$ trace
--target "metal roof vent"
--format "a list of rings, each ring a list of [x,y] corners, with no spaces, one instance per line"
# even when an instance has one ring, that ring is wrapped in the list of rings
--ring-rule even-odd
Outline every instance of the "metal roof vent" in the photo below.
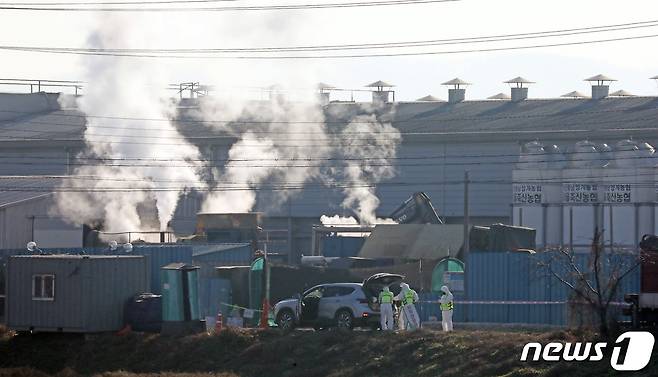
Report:
[[[465,89],[460,86],[467,86],[472,84],[458,78],[448,81],[441,84],[447,86],[453,86],[449,90],[449,98],[448,103],[457,103],[461,102],[465,100]]]
[[[509,97],[511,96],[502,92],[495,95],[488,97],[487,98],[487,99],[494,100],[509,100],[513,97]]]
[[[365,86],[369,88],[374,88],[372,95],[372,99],[373,103],[378,104],[389,103],[389,94],[392,93],[393,101],[395,101],[395,92],[391,89],[394,85],[381,81],[377,81]]]
[[[560,97],[567,98],[588,98],[588,96],[578,91],[574,91],[567,93],[560,96]]]
[[[428,95],[417,99],[416,101],[419,102],[441,102],[443,101],[439,98],[432,95]]]
[[[610,97],[635,97],[635,95],[625,90],[619,90],[609,94]]]
[[[325,83],[320,82],[316,86],[316,88],[318,92],[318,97],[319,101],[322,106],[326,105],[330,103],[330,91],[331,89],[335,89],[335,87]]]
[[[510,84],[511,90],[511,98],[512,102],[519,102],[528,98],[528,88],[523,86],[526,84],[531,84],[535,83],[524,78],[520,76],[506,81],[504,83]]]
[[[610,83],[617,80],[601,74],[588,78],[583,81],[589,81],[592,85],[592,99],[601,99],[607,97],[609,93],[609,87]]]

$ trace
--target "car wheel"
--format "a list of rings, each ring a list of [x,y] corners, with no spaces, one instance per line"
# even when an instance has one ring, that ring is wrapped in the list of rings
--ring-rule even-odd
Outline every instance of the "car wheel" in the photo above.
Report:
[[[339,329],[342,329],[349,330],[353,329],[354,321],[354,319],[351,313],[347,310],[341,310],[336,313],[335,319],[336,317],[336,324]]]
[[[291,331],[294,327],[294,316],[291,310],[283,310],[277,315],[276,322],[279,328],[287,332],[287,331]]]

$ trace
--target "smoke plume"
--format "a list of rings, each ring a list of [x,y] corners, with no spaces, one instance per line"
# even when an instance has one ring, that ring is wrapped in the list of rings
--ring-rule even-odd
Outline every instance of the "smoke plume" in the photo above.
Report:
[[[216,184],[212,193],[207,196],[202,207],[203,212],[243,212],[252,210],[256,204],[257,194],[265,199],[267,208],[277,208],[291,196],[299,192],[308,181],[322,178],[322,165],[317,161],[329,156],[332,150],[331,142],[325,128],[324,116],[321,107],[315,103],[303,103],[287,101],[281,95],[265,101],[245,102],[241,110],[237,112],[234,105],[224,112],[226,105],[212,103],[202,106],[202,116],[207,120],[232,118],[240,124],[232,126],[224,123],[213,126],[235,136],[237,140],[228,150],[228,161],[223,171],[216,169],[214,173]]]
[[[395,174],[395,170],[390,160],[395,157],[397,152],[397,146],[401,138],[400,132],[389,123],[379,122],[374,115],[356,117],[343,129],[341,137],[341,152],[345,158],[344,178],[345,182],[343,207],[353,210],[357,215],[361,224],[377,224],[376,210],[380,202],[379,198],[375,195],[376,184],[383,180],[392,178]],[[353,141],[353,135],[358,135],[357,141]]]
[[[77,158],[81,165],[74,170],[73,175],[63,183],[56,197],[57,211],[66,218],[76,223],[101,223],[105,232],[120,232],[142,230],[165,230],[173,215],[180,195],[185,189],[204,186],[197,175],[199,155],[198,149],[183,138],[169,119],[176,113],[171,101],[166,100],[164,75],[152,62],[127,58],[87,57],[84,62],[86,70],[86,91],[79,101],[79,107],[88,117],[84,136],[86,147]],[[89,40],[92,47],[131,46],[134,35],[131,23],[118,16],[106,15],[100,17],[98,29]]]

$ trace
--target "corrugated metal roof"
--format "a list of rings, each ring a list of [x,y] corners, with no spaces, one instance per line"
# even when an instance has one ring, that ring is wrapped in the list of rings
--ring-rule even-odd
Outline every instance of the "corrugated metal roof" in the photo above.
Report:
[[[563,138],[581,138],[591,132],[614,130],[624,133],[631,129],[637,132],[656,127],[655,120],[658,116],[658,97],[610,97],[599,100],[573,98],[547,99],[532,99],[518,102],[482,100],[454,103],[424,101],[395,103],[376,109],[371,103],[332,103],[325,107],[325,116],[330,123],[329,132],[340,130],[353,117],[367,113],[378,112],[380,120],[390,119],[395,127],[404,132],[422,133],[426,132],[439,133],[440,138],[449,135],[457,139],[467,139],[474,136],[473,132],[495,132],[497,140],[517,141],[525,135],[536,137],[541,133],[560,132]],[[234,137],[219,130],[199,126],[198,120],[202,119],[198,107],[180,108],[178,126],[182,135],[198,142],[231,142]],[[38,136],[47,138],[66,128],[68,137],[75,140],[82,140],[84,117],[80,112],[61,111],[51,112],[50,122],[39,126],[42,133]],[[273,115],[269,105],[255,103],[253,112],[265,119]],[[26,123],[12,127],[35,129],[32,124]],[[18,145],[21,136],[14,134],[17,138],[11,140],[12,145]],[[414,140],[414,135],[404,135],[405,143]],[[74,127],[61,126],[71,121]],[[420,140],[426,142],[428,137],[420,135]],[[192,102],[197,104],[205,100],[201,98]],[[25,139],[28,144],[33,139]]]
[[[77,110],[59,110],[47,111],[29,114],[21,113],[17,113],[13,119],[0,122],[0,140],[4,140],[8,141],[20,139],[31,140],[59,140],[80,139],[85,128],[86,120],[83,113]]]
[[[225,251],[247,247],[251,248],[251,244],[247,243],[236,243],[232,244],[217,244],[195,245],[191,245],[193,250],[193,257],[196,257]]]
[[[457,255],[463,240],[463,225],[447,224],[397,224],[395,225],[377,225],[362,247],[358,256],[366,258],[395,258],[418,259],[439,259],[451,255]]]

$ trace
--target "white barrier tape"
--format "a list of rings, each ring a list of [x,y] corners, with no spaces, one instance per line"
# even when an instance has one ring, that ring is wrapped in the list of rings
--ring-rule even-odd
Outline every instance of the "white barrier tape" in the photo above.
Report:
[[[494,305],[558,305],[571,303],[578,304],[588,304],[584,302],[551,301],[454,301],[455,304],[471,304]],[[624,306],[629,304],[622,302],[611,302],[610,305],[615,306]],[[425,301],[419,301],[422,303],[439,304],[439,300],[435,301],[423,300]]]
[[[224,302],[220,302],[220,305],[232,308],[236,308],[246,310],[251,310],[255,312],[262,312],[262,310],[258,309],[252,309],[236,305],[230,304]]]

